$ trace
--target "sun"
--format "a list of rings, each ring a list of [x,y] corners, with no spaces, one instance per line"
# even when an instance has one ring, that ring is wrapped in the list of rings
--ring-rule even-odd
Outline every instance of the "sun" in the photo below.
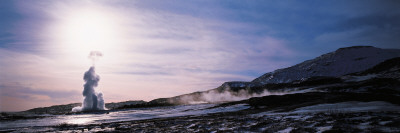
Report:
[[[123,27],[122,23],[124,19],[123,15],[119,12],[111,9],[97,6],[92,6],[88,7],[77,7],[65,9],[56,13],[57,18],[51,26],[49,26],[49,38],[52,42],[45,46],[50,47],[55,54],[52,54],[54,58],[61,59],[71,64],[84,65],[93,63],[88,60],[89,53],[92,51],[99,51],[104,54],[104,55],[99,63],[109,64],[118,63],[118,59],[121,59],[121,53],[127,48],[124,48],[123,40],[126,39],[126,33]]]
[[[57,44],[61,45],[61,50],[69,52],[78,53],[82,53],[87,54],[91,51],[95,51],[110,52],[118,47],[118,45],[120,42],[120,30],[117,20],[119,19],[110,13],[103,10],[90,8],[89,9],[77,10],[78,11],[69,12],[62,20],[58,25],[57,32],[55,33],[57,37]]]

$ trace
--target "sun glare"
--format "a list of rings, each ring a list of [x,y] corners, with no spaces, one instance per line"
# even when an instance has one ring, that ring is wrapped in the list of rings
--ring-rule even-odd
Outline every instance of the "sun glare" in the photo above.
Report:
[[[89,51],[93,50],[104,51],[110,48],[113,43],[117,43],[117,33],[116,28],[112,21],[113,19],[106,15],[98,12],[90,11],[85,11],[87,12],[76,14],[72,16],[67,20],[63,28],[65,40],[72,50],[73,49],[79,50]]]
[[[117,48],[120,41],[120,35],[117,23],[117,18],[109,13],[101,10],[89,9],[81,11],[71,12],[65,16],[63,20],[58,24],[57,29],[58,29],[55,36],[57,36],[57,44],[61,45],[61,49],[65,52],[80,53],[88,54],[90,51],[94,51],[111,52]]]
[[[100,51],[105,54],[106,58],[102,58],[103,62],[107,60],[107,63],[113,62],[120,51],[123,49],[121,44],[122,32],[121,34],[122,29],[120,25],[118,25],[121,19],[121,18],[113,12],[105,9],[96,8],[90,7],[92,8],[84,8],[81,10],[77,10],[67,11],[64,14],[60,15],[59,20],[54,27],[52,31],[51,38],[55,40],[52,46],[56,46],[60,52],[66,55],[61,58],[71,59],[70,60],[75,62],[79,62],[80,64],[88,62],[86,58],[91,51]],[[115,56],[110,58],[109,54],[110,55]]]

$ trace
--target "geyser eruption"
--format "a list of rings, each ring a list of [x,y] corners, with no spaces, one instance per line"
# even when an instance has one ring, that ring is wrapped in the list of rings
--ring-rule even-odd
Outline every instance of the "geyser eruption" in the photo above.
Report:
[[[93,66],[90,67],[88,71],[86,71],[83,78],[85,82],[84,87],[83,94],[84,98],[83,103],[81,107],[74,107],[72,110],[73,112],[82,111],[105,110],[105,107],[102,93],[98,92],[95,91],[95,86],[96,88],[100,79],[100,78],[95,72],[95,67],[94,63],[98,58],[102,56],[102,53],[97,51],[92,51],[89,56],[90,60],[91,58],[93,62]]]
[[[92,65],[95,66],[95,62],[101,57],[104,55],[99,51],[91,51],[88,57],[89,58],[92,60]]]

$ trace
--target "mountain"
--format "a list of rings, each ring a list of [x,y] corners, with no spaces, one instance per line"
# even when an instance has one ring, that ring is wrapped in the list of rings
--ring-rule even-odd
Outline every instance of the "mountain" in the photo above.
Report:
[[[374,66],[388,59],[396,57],[400,57],[400,49],[383,49],[377,48],[370,46],[352,46],[354,47],[341,48],[333,52],[325,54],[311,60],[308,60],[296,65],[287,68],[275,70],[275,71],[267,73],[257,78],[252,81],[253,84],[283,83],[286,83],[298,80],[303,80],[307,78],[318,76],[329,76],[333,77],[361,71],[365,70]]]
[[[400,49],[383,49],[370,46],[355,46],[351,47],[341,48],[333,52],[328,53],[315,58],[287,68],[275,70],[275,71],[267,73],[257,78],[250,82],[235,81],[231,82],[226,82],[217,88],[205,91],[186,94],[168,98],[162,98],[153,100],[145,104],[150,105],[165,105],[184,104],[217,102],[236,101],[247,99],[253,97],[257,97],[269,95],[280,95],[303,92],[313,90],[305,90],[312,86],[317,87],[323,85],[336,84],[341,83],[345,80],[365,78],[371,77],[371,75],[363,76],[341,76],[364,71],[364,73],[368,73],[371,71],[388,71],[388,66],[389,67],[396,66],[396,60],[392,60],[379,65],[378,64],[393,58],[400,57]],[[390,71],[385,74],[386,75],[390,74]]]
[[[272,89],[284,91],[294,88],[303,89],[307,89],[310,91],[303,93],[298,93],[283,95],[271,95],[260,97],[256,97],[236,102],[226,103],[222,106],[247,103],[254,107],[264,107],[270,110],[291,110],[302,107],[320,104],[347,102],[353,101],[366,102],[371,102],[382,101],[397,105],[400,105],[400,57],[389,59],[373,67],[363,71],[349,74],[337,77],[328,77],[310,78],[299,82],[285,83],[281,83],[277,86],[264,86],[264,89]],[[334,82],[323,82],[329,80]]]

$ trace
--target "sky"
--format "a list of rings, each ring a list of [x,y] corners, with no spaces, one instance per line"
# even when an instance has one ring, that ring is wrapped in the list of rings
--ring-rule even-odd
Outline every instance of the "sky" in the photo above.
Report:
[[[265,73],[297,64],[343,47],[366,45],[382,48],[400,48],[400,2],[387,0],[308,0],[296,1],[292,0],[242,1],[220,0],[147,0],[143,1],[119,0],[65,0],[61,1],[45,0],[26,1],[22,0],[3,0],[0,5],[0,111],[21,111],[37,107],[82,102],[83,75],[93,64],[100,78],[99,85],[95,90],[103,93],[105,102],[116,102],[130,100],[149,100],[216,88],[226,81],[250,81]],[[94,63],[87,57],[91,51],[100,51],[104,55]]]

